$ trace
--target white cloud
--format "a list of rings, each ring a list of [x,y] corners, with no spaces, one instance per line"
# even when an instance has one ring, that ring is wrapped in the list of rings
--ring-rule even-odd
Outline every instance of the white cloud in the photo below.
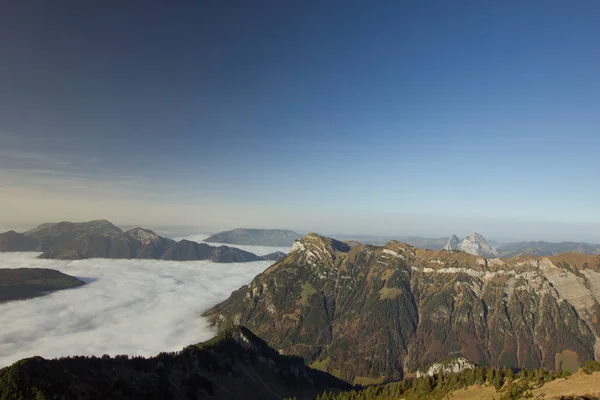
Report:
[[[257,255],[265,255],[279,251],[287,254],[290,250],[289,246],[285,247],[269,246],[243,245],[222,243],[208,242],[204,242],[210,245],[215,246],[223,245],[238,248],[246,251],[251,252]],[[182,239],[199,242],[202,242],[211,235],[205,234],[198,234],[192,235],[173,238],[176,240],[184,240]]]
[[[150,356],[162,351],[176,351],[189,344],[200,342],[213,336],[214,332],[201,315],[203,311],[228,297],[232,291],[247,283],[269,266],[271,262],[220,264],[204,261],[180,262],[149,260],[116,260],[100,259],[69,261],[36,259],[34,253],[0,253],[0,268],[52,268],[90,282],[79,288],[56,292],[39,298],[0,304],[0,368],[23,358],[38,355],[48,358],[72,355],[124,354]]]

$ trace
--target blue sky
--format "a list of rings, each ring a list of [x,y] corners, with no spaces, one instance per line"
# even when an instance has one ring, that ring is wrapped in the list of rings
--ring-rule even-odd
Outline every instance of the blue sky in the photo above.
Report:
[[[429,235],[466,234],[475,230],[487,236],[507,239],[600,240],[600,51],[600,2],[583,1],[428,1],[332,2],[220,1],[147,2],[125,5],[121,2],[19,2],[0,5],[0,186],[5,194],[0,202],[0,227],[62,219],[110,218],[117,223],[196,225],[217,229],[241,226],[287,227],[307,231]]]

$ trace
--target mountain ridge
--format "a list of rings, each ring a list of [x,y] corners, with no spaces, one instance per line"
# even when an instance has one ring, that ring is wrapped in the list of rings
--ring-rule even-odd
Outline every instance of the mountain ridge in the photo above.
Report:
[[[520,368],[554,367],[565,357],[576,357],[578,363],[600,356],[600,256],[567,253],[550,257],[517,256],[511,259],[486,258],[462,252],[418,249],[402,242],[390,241],[384,246],[361,245],[336,247],[333,239],[310,234],[293,244],[291,253],[260,274],[249,284],[233,292],[228,299],[204,313],[215,326],[222,327],[234,322],[247,325],[275,348],[299,356],[327,371],[355,383],[366,379],[387,381],[396,380],[438,360],[454,355],[463,357],[479,365]],[[537,310],[541,308],[546,311],[539,313],[522,313],[522,309]]]
[[[10,400],[14,399],[55,398],[59,395],[64,400],[87,398],[122,399],[164,399],[179,400],[200,398],[237,399],[242,392],[247,399],[280,399],[294,396],[300,399],[314,399],[318,393],[327,390],[350,389],[347,384],[328,374],[309,368],[297,357],[279,354],[245,327],[232,326],[205,342],[188,346],[179,352],[161,353],[151,358],[122,356],[82,357],[67,357],[51,360],[35,357],[23,360],[0,370],[0,398]]]
[[[273,254],[263,257],[250,252],[233,247],[225,246],[213,246],[203,243],[199,243],[186,240],[177,241],[159,236],[151,230],[139,227],[123,232],[120,228],[105,219],[78,223],[62,221],[58,223],[46,223],[23,233],[10,231],[0,234],[0,251],[39,251],[43,253],[38,258],[53,259],[66,259],[70,260],[92,258],[137,259],[157,259],[183,261],[194,260],[208,260],[225,263],[236,262],[248,262],[274,259],[277,255]]]

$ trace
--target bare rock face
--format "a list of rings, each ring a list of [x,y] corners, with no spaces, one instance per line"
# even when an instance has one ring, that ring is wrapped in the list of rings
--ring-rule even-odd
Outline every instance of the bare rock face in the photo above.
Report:
[[[598,256],[568,253],[550,257],[521,256],[510,259],[487,258],[462,252],[418,249],[404,243],[392,241],[384,246],[358,245],[353,247],[330,238],[309,234],[294,244],[290,253],[259,275],[249,284],[234,292],[229,299],[207,311],[206,316],[221,329],[231,324],[242,324],[249,327],[276,349],[301,356],[314,366],[342,377],[349,382],[361,382],[366,378],[387,381],[400,379],[407,373],[420,370],[449,357],[461,357],[477,365],[502,367],[554,369],[600,358],[600,262]]]
[[[457,236],[453,234],[448,240],[446,244],[444,245],[443,249],[446,250],[456,250],[460,247],[461,241]]]
[[[464,239],[459,246],[458,249],[464,251],[470,254],[482,256],[487,257],[498,257],[498,251],[488,243],[486,239],[481,235],[477,233],[472,233]]]
[[[463,371],[463,370],[475,368],[477,366],[465,358],[459,357],[440,361],[431,365],[430,367],[423,371],[417,371],[415,376],[419,377],[423,376],[446,375],[454,373],[459,373]]]

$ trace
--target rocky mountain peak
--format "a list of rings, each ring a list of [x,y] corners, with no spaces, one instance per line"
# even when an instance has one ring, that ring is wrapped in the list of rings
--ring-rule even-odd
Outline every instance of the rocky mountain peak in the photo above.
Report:
[[[498,251],[494,247],[490,245],[484,237],[480,234],[476,232],[473,232],[462,241],[459,246],[458,249],[466,252],[470,254],[486,257],[498,257]]]
[[[444,245],[443,249],[446,250],[456,250],[459,248],[461,241],[454,233],[448,240],[446,244]]]
[[[129,230],[125,232],[125,235],[133,239],[141,242],[146,245],[147,244],[158,241],[161,238],[154,232],[144,228],[138,227]]]
[[[328,253],[332,256],[336,252],[345,252],[349,251],[351,247],[349,244],[327,237],[321,236],[315,233],[309,233],[300,239],[295,241],[291,248],[291,252],[305,252]]]

